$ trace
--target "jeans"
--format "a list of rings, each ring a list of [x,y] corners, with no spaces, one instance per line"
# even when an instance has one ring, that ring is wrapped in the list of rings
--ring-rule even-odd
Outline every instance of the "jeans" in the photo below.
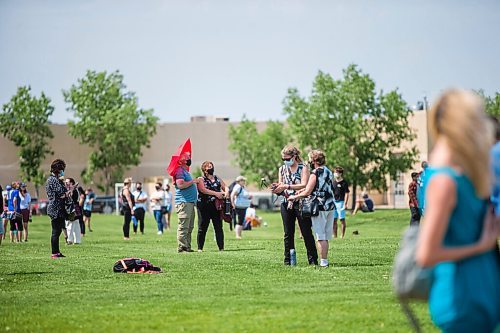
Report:
[[[60,235],[62,232],[63,228],[65,228],[65,218],[63,217],[57,217],[56,219],[52,219],[51,221],[52,231],[51,240],[52,254],[55,254],[60,253],[59,244],[59,239]]]
[[[157,223],[158,232],[159,231],[163,233],[163,226],[164,228],[163,221],[163,215],[161,211],[162,210],[155,210],[153,211],[155,219]]]
[[[220,212],[215,208],[215,204],[212,202],[210,203],[204,203],[199,205],[198,210],[198,232],[197,237],[198,249],[202,250],[204,246],[207,231],[211,219],[214,228],[216,240],[219,250],[224,250],[224,235],[222,226],[222,222]]]
[[[417,225],[417,227],[420,223],[421,216],[420,209],[417,207],[410,207],[411,216],[410,221],[410,225]]]
[[[295,248],[294,238],[295,236],[295,221],[297,220],[302,234],[307,253],[307,256],[309,264],[318,264],[318,255],[316,246],[312,231],[312,223],[310,218],[303,218],[297,205],[296,205],[291,209],[287,209],[287,203],[281,203],[281,213],[284,231],[284,263],[289,266],[290,262],[290,250]]]
[[[134,215],[138,222],[139,222],[140,230],[141,233],[144,233],[144,228],[145,210],[142,208],[136,208],[134,212]],[[136,233],[137,231],[137,224],[134,224],[133,227],[134,232]]]

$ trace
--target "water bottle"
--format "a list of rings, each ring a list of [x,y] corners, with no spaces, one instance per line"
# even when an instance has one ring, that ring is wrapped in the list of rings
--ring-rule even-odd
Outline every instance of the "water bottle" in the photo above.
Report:
[[[290,252],[290,265],[292,266],[296,266],[297,263],[296,258],[296,254],[295,249],[291,249]]]

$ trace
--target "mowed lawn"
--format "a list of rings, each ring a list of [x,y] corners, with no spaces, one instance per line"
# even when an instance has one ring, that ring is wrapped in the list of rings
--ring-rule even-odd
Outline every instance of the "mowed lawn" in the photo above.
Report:
[[[279,213],[261,213],[268,226],[244,232],[242,240],[236,240],[225,223],[226,251],[218,252],[211,227],[208,234],[204,253],[176,253],[176,229],[177,217],[172,216],[174,227],[162,236],[156,235],[156,225],[151,215],[146,217],[146,234],[134,236],[126,243],[122,238],[122,216],[93,215],[94,232],[87,234],[81,245],[66,246],[61,235],[61,250],[68,258],[50,260],[50,222],[46,216],[36,217],[30,225],[30,239],[28,243],[12,244],[6,239],[0,247],[0,331],[21,332],[123,332],[127,331],[152,332],[409,332],[410,328],[393,295],[390,283],[392,262],[402,231],[408,223],[410,213],[406,210],[388,210],[349,217],[346,239],[334,239],[330,244],[330,261],[334,266],[324,269],[308,266],[302,240],[296,237],[298,267],[286,267],[282,264],[283,248],[281,219]],[[112,273],[112,266],[117,259],[131,256],[145,258],[164,269],[164,274],[150,275]],[[415,304],[414,308],[427,332],[437,331],[430,322],[426,304]],[[196,226],[193,235],[193,247],[196,248]],[[360,235],[352,235],[355,229]]]

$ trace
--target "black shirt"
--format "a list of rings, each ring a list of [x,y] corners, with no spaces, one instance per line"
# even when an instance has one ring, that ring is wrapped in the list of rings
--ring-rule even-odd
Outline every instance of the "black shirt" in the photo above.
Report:
[[[212,182],[209,178],[204,176],[203,179],[205,188],[212,191],[217,192],[221,192],[222,186],[222,184],[219,178],[215,175],[214,176],[214,181]],[[198,203],[202,204],[206,204],[210,202],[215,202],[215,196],[206,194],[201,192],[199,192],[198,201]]]
[[[334,197],[336,201],[344,201],[345,197],[345,194],[350,192],[348,183],[343,179],[339,181],[334,180],[333,183],[334,193]]]

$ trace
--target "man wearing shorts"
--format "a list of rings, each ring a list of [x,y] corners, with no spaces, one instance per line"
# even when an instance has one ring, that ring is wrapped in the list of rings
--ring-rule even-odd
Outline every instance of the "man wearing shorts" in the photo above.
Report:
[[[345,214],[345,207],[347,206],[350,192],[348,183],[343,178],[343,173],[344,171],[342,167],[336,167],[334,174],[333,188],[334,194],[334,200],[335,206],[334,215],[333,232],[334,238],[337,238],[338,222],[339,217],[341,222],[341,238],[344,238],[345,234],[346,227]]]
[[[12,182],[12,190],[8,194],[8,207],[10,223],[10,236],[11,242],[20,242],[22,239],[22,235],[24,230],[22,220],[20,202],[21,201],[19,193],[19,182]]]

